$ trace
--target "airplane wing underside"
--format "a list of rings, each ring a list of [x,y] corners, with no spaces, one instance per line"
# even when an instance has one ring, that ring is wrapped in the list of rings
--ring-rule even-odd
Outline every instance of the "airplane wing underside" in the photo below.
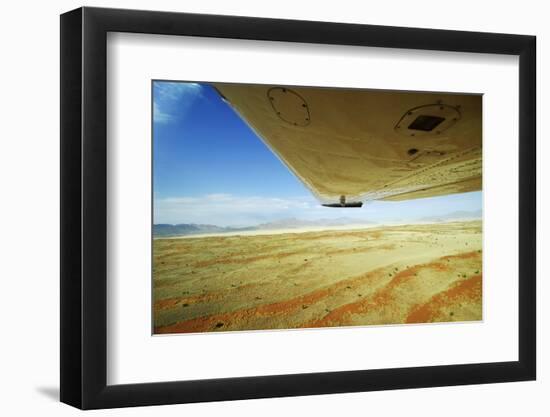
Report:
[[[360,202],[372,200],[404,200],[480,190],[482,185],[482,95],[425,93],[348,89],[231,84],[215,83],[214,87],[291,171],[308,187],[321,203],[331,206],[360,206]]]

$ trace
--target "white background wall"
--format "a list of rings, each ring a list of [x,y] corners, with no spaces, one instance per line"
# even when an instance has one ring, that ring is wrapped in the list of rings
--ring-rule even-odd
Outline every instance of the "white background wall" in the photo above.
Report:
[[[2,334],[0,348],[0,410],[6,415],[75,415],[78,411],[58,402],[59,268],[59,14],[82,5],[79,1],[63,0],[55,2],[5,2],[0,23],[1,61],[0,117],[1,123],[0,178],[2,193],[1,213],[0,312]],[[550,235],[549,223],[540,214],[550,209],[549,192],[543,193],[543,186],[550,173],[549,165],[542,167],[543,155],[550,156],[542,137],[549,134],[544,116],[550,86],[543,73],[548,68],[550,31],[544,2],[532,0],[514,1],[465,1],[457,2],[396,0],[376,3],[340,0],[336,2],[304,1],[204,0],[193,2],[159,0],[89,1],[85,5],[221,14],[228,14],[464,30],[533,34],[538,36],[539,203],[539,269],[538,381],[534,382],[291,398],[99,411],[93,415],[178,415],[184,413],[195,415],[336,415],[348,412],[355,414],[426,416],[507,415],[549,415],[550,363],[549,359],[550,327],[546,322],[550,315],[550,304],[543,301],[550,295],[550,286],[547,279],[550,269],[544,261],[549,249]]]

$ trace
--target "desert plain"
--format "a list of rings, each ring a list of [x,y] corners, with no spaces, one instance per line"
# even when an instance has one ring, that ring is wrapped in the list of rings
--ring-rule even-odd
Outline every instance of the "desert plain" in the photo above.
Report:
[[[442,223],[402,225],[341,230],[291,231],[281,233],[181,237],[153,239],[153,334],[283,329],[423,323],[482,320],[482,221],[458,221]]]

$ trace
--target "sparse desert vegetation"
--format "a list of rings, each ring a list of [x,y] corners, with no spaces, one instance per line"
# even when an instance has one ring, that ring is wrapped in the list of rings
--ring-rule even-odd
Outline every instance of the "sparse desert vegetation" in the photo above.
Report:
[[[246,330],[465,321],[482,320],[482,233],[481,220],[433,224],[421,224],[345,230],[306,231],[289,233],[246,235],[229,235],[153,240],[153,270],[154,334]]]

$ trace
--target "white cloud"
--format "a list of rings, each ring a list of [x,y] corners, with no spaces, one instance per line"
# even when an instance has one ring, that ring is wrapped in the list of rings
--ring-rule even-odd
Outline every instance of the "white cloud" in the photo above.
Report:
[[[211,194],[198,197],[185,197],[156,199],[154,206],[155,223],[167,223],[171,224],[184,223],[214,224],[221,226],[247,226],[289,217],[294,217],[319,205],[313,197],[289,198],[284,198],[249,196],[241,197],[221,193],[219,194]]]
[[[202,86],[196,83],[178,82],[171,82],[157,81],[154,83],[153,98],[153,117],[155,123],[169,123],[175,121],[180,118],[184,117],[194,101],[202,96]]]
[[[381,214],[375,204],[367,204],[362,209],[332,208],[324,207],[312,196],[289,198],[246,196],[242,197],[223,193],[218,193],[195,197],[154,198],[154,224],[177,224],[183,223],[210,224],[220,226],[231,226],[236,227],[249,226],[291,218],[296,218],[302,220],[336,219],[344,217],[352,219],[371,220],[379,219]]]
[[[160,107],[157,102],[153,102],[153,117],[155,122],[158,123],[165,123],[169,122],[173,120],[173,118],[171,115],[160,110]]]

